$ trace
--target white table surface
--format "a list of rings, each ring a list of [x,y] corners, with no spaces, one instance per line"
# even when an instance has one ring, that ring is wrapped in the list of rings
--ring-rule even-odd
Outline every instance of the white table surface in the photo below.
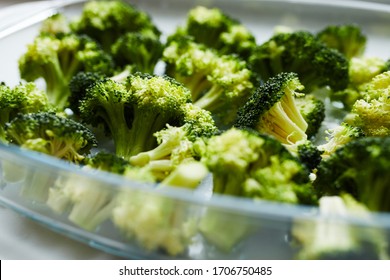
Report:
[[[53,232],[30,220],[20,216],[12,211],[4,208],[0,206],[0,259],[15,260],[28,259],[26,260],[39,259],[39,260],[46,259],[77,260],[114,259],[118,259],[115,256],[96,250],[85,245]],[[26,1],[15,0],[13,1],[6,1],[0,0],[0,10],[15,4],[21,3]]]

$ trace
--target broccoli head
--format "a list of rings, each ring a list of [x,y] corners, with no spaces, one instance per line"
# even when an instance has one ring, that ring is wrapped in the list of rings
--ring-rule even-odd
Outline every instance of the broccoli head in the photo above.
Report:
[[[300,98],[295,99],[296,104],[302,116],[308,125],[306,132],[309,139],[315,137],[321,126],[325,118],[325,103],[314,95],[312,94],[307,94]]]
[[[81,16],[70,24],[73,31],[79,34],[86,34],[101,44],[106,51],[109,52],[111,47],[118,38],[128,32],[136,32],[149,30],[153,33],[159,36],[160,32],[153,23],[149,15],[130,4],[120,0],[114,1],[89,1],[84,5]]]
[[[386,136],[390,135],[390,116],[388,113],[388,109],[390,105],[389,90],[388,90],[390,83],[390,71],[387,71],[375,76],[370,82],[365,84],[364,88],[361,92],[362,97],[355,102],[351,110],[351,114],[347,115],[345,121],[351,125],[356,126],[362,129],[365,135],[370,136]]]
[[[279,73],[284,72],[296,72],[307,93],[311,92],[318,88],[329,86],[333,91],[341,90],[347,87],[349,81],[348,70],[348,60],[340,52],[328,47],[321,42],[311,33],[304,31],[297,31],[295,32],[275,34],[266,42],[256,47],[249,60],[253,70],[259,74],[263,81],[265,81]]]
[[[338,149],[326,159],[322,160],[318,167],[317,177],[314,182],[314,186],[320,196],[329,195],[337,195],[341,193],[348,193],[354,196],[360,202],[364,204],[372,211],[390,211],[389,179],[390,157],[390,137],[362,137],[349,142]]]
[[[295,73],[280,73],[263,84],[259,86],[253,94],[244,105],[240,108],[235,125],[237,127],[247,127],[273,136],[285,145],[293,145],[299,141],[306,140],[307,136],[306,132],[308,125],[296,104],[295,98],[303,95],[300,91],[304,88]]]
[[[83,125],[70,119],[62,117],[50,112],[38,112],[40,113],[21,114],[17,115],[6,127],[6,135],[10,143],[26,148],[40,152],[73,162],[77,163],[81,162],[90,151],[92,147],[97,145],[95,137],[89,129]]]
[[[46,111],[50,109],[50,106],[46,94],[43,90],[38,89],[34,83],[26,83],[24,84],[20,84],[12,88],[9,87],[5,84],[0,84],[0,137],[1,141],[6,142],[6,137],[4,129],[6,124],[8,123],[20,113],[32,113],[42,111]]]
[[[153,33],[144,31],[146,32],[130,32],[126,33],[120,37],[118,39],[113,45],[111,49],[112,54],[115,61],[117,65],[123,67],[127,65],[134,65],[137,71],[153,74],[156,65],[162,56],[163,50],[163,45],[158,36]]]
[[[183,117],[183,105],[190,100],[190,94],[186,88],[172,79],[166,76],[156,76],[140,74],[130,75],[125,84],[118,83],[110,79],[105,79],[88,88],[85,98],[80,101],[80,111],[81,119],[94,126],[103,125],[107,134],[112,136],[114,142],[117,155],[128,159],[132,156],[144,151],[150,150],[156,146],[155,140],[153,134],[162,129],[168,124],[174,125],[181,122]]]
[[[71,32],[70,26],[68,20],[64,14],[60,13],[56,13],[54,14],[43,21],[40,27],[40,34],[49,34],[57,36],[63,36],[63,35]]]
[[[337,50],[343,54],[348,59],[361,56],[365,52],[367,39],[366,35],[362,31],[360,26],[353,24],[346,24],[342,25],[328,25],[323,29],[319,31],[316,35],[319,40],[324,43],[329,47]]]
[[[71,34],[67,34],[58,38],[52,35],[42,35],[35,38],[34,42],[28,45],[27,50],[19,59],[19,68],[21,77],[27,81],[34,81],[42,77],[46,83],[46,91],[50,102],[54,105],[62,109],[67,105],[68,99],[70,92],[68,85],[72,77],[80,71],[92,72],[96,72],[104,74],[110,74],[113,70],[113,62],[112,57],[99,48],[98,44],[88,37]]]

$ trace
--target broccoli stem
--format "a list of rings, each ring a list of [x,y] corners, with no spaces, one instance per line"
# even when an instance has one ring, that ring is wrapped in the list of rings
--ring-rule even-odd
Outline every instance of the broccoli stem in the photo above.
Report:
[[[214,84],[208,92],[197,100],[194,104],[199,107],[206,110],[213,112],[218,109],[219,106],[223,105],[223,102],[221,102],[221,96],[223,93],[223,89],[219,88],[221,87]]]
[[[244,180],[240,175],[233,173],[228,173],[224,175],[226,176],[213,176],[213,192],[216,193],[237,196],[241,195],[242,191],[242,184]]]
[[[32,170],[30,170],[22,183],[21,195],[26,198],[38,202],[46,202],[47,198],[48,198],[49,188],[54,184],[55,180],[55,176],[46,174]]]
[[[211,87],[211,83],[207,80],[207,76],[203,73],[193,73],[193,74],[187,77],[178,77],[179,82],[180,81],[191,91],[192,101],[195,102],[201,97],[203,92]]]

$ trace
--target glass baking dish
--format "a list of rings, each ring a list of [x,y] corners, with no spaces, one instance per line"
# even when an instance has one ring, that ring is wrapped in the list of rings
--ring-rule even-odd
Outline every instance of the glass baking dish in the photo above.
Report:
[[[333,224],[337,226],[350,227],[357,235],[362,243],[374,243],[371,232],[377,229],[385,240],[390,241],[390,214],[373,213],[368,217],[360,218],[352,217],[334,218],[321,215],[316,207],[299,206],[263,201],[255,201],[239,198],[215,195],[211,196],[207,178],[200,188],[194,191],[174,188],[157,189],[152,185],[143,184],[125,179],[119,176],[102,172],[90,173],[51,157],[10,146],[0,145],[0,168],[1,173],[0,204],[13,210],[59,233],[99,249],[125,258],[138,259],[295,259],[299,249],[291,238],[291,232],[294,225],[303,225],[306,231],[312,230],[321,223]],[[368,36],[367,54],[388,58],[390,47],[390,6],[359,1],[317,1],[245,0],[241,1],[225,0],[205,1],[183,0],[135,0],[130,2],[149,13],[164,35],[174,31],[177,25],[182,24],[189,9],[199,4],[211,7],[219,7],[251,29],[260,43],[271,36],[275,26],[284,25],[296,29],[315,31],[329,24],[355,23],[360,25]],[[21,194],[32,184],[41,184],[52,188],[58,182],[68,180],[80,184],[93,186],[114,196],[125,193],[142,201],[153,200],[170,206],[170,213],[180,213],[180,217],[176,218],[163,228],[150,228],[150,235],[141,240],[124,235],[115,227],[110,219],[106,219],[95,230],[86,230],[79,227],[69,220],[69,213],[58,214],[42,202]],[[29,5],[27,10],[23,5],[13,7],[4,17],[0,17],[0,80],[11,86],[19,83],[20,79],[17,64],[18,58],[36,35],[41,22],[49,16],[57,12],[63,13],[70,18],[78,16],[85,1],[70,1],[45,1]],[[177,239],[179,249],[174,252],[167,252],[163,246],[145,245],[146,238],[159,238],[167,228],[176,227],[179,231]],[[199,226],[206,216],[218,219],[216,236],[206,237],[200,233]],[[226,237],[226,233],[237,235],[229,248],[221,248],[215,243]],[[369,252],[362,252],[361,258],[370,258]],[[187,238],[185,242],[179,242],[182,238]]]

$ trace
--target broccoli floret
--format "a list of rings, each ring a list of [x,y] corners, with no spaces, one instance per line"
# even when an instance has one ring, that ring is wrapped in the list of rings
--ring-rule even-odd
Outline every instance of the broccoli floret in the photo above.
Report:
[[[45,92],[37,88],[37,86],[33,83],[27,83],[23,84],[19,84],[13,88],[8,87],[6,84],[0,84],[0,142],[7,142],[5,132],[5,125],[8,123],[20,113],[32,113],[40,111],[46,111],[50,109],[47,97]]]
[[[106,220],[110,218],[113,209],[115,205],[115,198],[116,192],[109,187],[105,186],[104,183],[98,182],[91,183],[90,178],[86,178],[76,175],[64,178],[60,177],[49,191],[47,205],[56,212],[61,213],[69,209],[68,219],[77,225],[87,230],[93,230]],[[86,157],[80,170],[93,174],[98,174],[100,170],[116,174],[123,175],[130,166],[128,162],[112,153],[101,151],[94,155]]]
[[[350,111],[357,100],[361,98],[365,90],[366,84],[369,84],[372,79],[376,76],[380,74],[389,70],[389,69],[386,65],[386,61],[378,57],[352,57],[349,62],[349,84],[347,88],[343,90],[334,92],[331,93],[330,98],[334,101],[338,101],[342,102],[346,110]]]
[[[232,18],[217,8],[208,8],[201,6],[197,6],[189,11],[186,23],[184,27],[179,27],[176,33],[182,35],[191,37],[197,43],[203,44],[210,48],[216,49],[220,54],[236,54],[244,59],[248,58],[252,50],[256,45],[256,41],[254,36],[247,27],[243,25],[237,20]]]
[[[166,196],[133,190],[122,191],[118,196],[118,202],[113,211],[112,219],[114,224],[126,237],[134,239],[147,250],[154,250],[161,249],[174,256],[181,254],[186,250],[196,232],[197,215],[186,206],[175,201],[175,199]],[[184,163],[176,168],[157,188],[158,192],[162,192],[168,187],[174,187],[194,189],[198,186],[208,173],[206,168],[200,162],[191,162],[189,163]]]
[[[191,90],[192,98],[194,104],[202,108],[210,111],[216,119],[219,125],[225,125],[231,123],[235,117],[239,106],[243,104],[250,95],[254,86],[255,78],[253,72],[247,68],[247,64],[244,61],[233,55],[226,55],[222,56],[211,50],[184,38],[180,38],[180,40],[173,40],[164,51],[163,58],[168,64],[167,74],[173,77]]]
[[[302,163],[304,165],[305,165],[310,172],[314,171],[322,160],[322,157],[323,151],[321,150],[315,145],[311,141],[307,140],[297,144],[297,156]]]
[[[56,13],[54,14],[43,21],[40,27],[40,34],[49,34],[57,36],[61,36],[63,35],[71,32],[70,26],[68,20],[64,14],[60,13]]]
[[[364,137],[353,140],[338,149],[326,159],[322,160],[318,168],[316,180],[314,182],[314,186],[320,195],[336,195],[344,192],[349,193],[355,197],[358,201],[364,204],[372,211],[390,211],[389,194],[389,188],[388,183],[390,180],[389,176],[390,160],[390,138],[386,137]]]
[[[293,145],[300,141],[307,140],[307,136],[306,132],[308,125],[295,102],[296,98],[303,95],[300,91],[304,88],[295,73],[280,73],[263,84],[259,86],[253,94],[244,105],[240,108],[235,125],[237,127],[247,127],[273,136],[285,145]]]
[[[70,94],[68,85],[72,77],[80,71],[93,72],[98,72],[104,74],[110,74],[113,70],[113,61],[110,55],[101,50],[97,43],[85,36],[78,36],[74,34],[67,34],[58,38],[49,35],[36,37],[33,43],[29,44],[26,52],[19,58],[19,68],[21,77],[27,81],[34,81],[42,77],[46,83],[46,89],[49,101],[54,105],[62,109],[67,105],[67,100]]]
[[[80,112],[82,120],[94,126],[103,125],[107,134],[112,136],[114,142],[117,155],[126,159],[139,153],[154,148],[156,144],[153,134],[158,131],[164,128],[167,124],[174,125],[182,121],[184,104],[190,100],[190,93],[185,87],[167,76],[157,76],[138,74],[129,76],[125,84],[121,84],[108,79],[99,82],[88,88],[85,98],[80,101]]]
[[[353,106],[350,114],[346,116],[345,121],[346,122],[351,125],[356,126],[362,129],[364,134],[368,136],[386,136],[390,135],[390,116],[388,112],[390,101],[388,88],[390,84],[390,71],[387,71],[375,76],[370,82],[365,84],[364,88],[361,92],[362,97],[355,102]]]
[[[327,157],[332,154],[340,147],[355,139],[357,139],[365,136],[365,135],[361,128],[350,125],[348,123],[342,122],[341,124],[333,128],[326,130],[328,137],[325,139],[326,143],[318,146],[318,149],[323,152],[322,156]]]
[[[325,118],[325,103],[314,95],[312,94],[307,94],[300,98],[296,98],[295,101],[296,105],[302,116],[308,125],[307,130],[306,128],[306,133],[309,139],[315,137],[321,126]]]
[[[115,61],[117,65],[123,67],[127,65],[134,65],[137,71],[153,74],[156,65],[162,56],[163,49],[163,45],[158,36],[153,33],[149,32],[128,32],[120,37],[113,45],[111,49],[112,54]]]
[[[23,147],[50,155],[76,163],[81,162],[90,151],[92,147],[97,145],[95,137],[89,129],[83,125],[68,118],[62,117],[50,112],[37,112],[39,113],[21,114],[17,115],[10,123],[6,125],[6,136],[10,143]]]
[[[351,196],[347,194],[342,194],[339,196],[329,196],[320,198],[319,203],[319,218],[313,221],[309,220],[297,220],[293,222],[292,233],[293,240],[299,250],[295,258],[300,259],[324,259],[332,260],[336,259],[340,260],[347,259],[384,259],[388,257],[385,252],[386,246],[384,239],[384,233],[374,228],[366,229],[360,228],[356,228],[342,219],[355,218],[364,221],[370,219],[368,209],[358,202]]]
[[[284,72],[296,72],[307,93],[312,92],[320,87],[328,86],[335,91],[341,90],[347,87],[349,81],[348,72],[348,60],[342,54],[335,50],[328,47],[319,41],[313,34],[303,31],[298,31],[289,33],[280,33],[273,36],[266,42],[258,46],[253,52],[249,60],[253,71],[259,74],[263,81],[265,81],[279,73]]]
[[[366,47],[367,37],[362,31],[360,26],[353,24],[345,24],[343,25],[329,25],[327,26],[316,34],[317,38],[324,43],[329,47],[335,49],[344,54],[347,59],[350,59],[354,57],[358,57],[364,54]]]
[[[214,136],[207,140],[205,146],[201,152],[201,159],[212,174],[213,184],[213,193],[246,197],[254,199],[275,200],[281,202],[314,204],[315,194],[308,182],[309,172],[280,142],[268,136],[259,134],[253,131],[232,128],[219,135]],[[230,251],[251,229],[251,224],[239,215],[225,213],[216,209],[209,208],[202,218],[199,227],[201,233],[207,240],[223,251]],[[234,224],[240,226],[228,226]]]
[[[118,38],[128,32],[136,32],[149,30],[151,32],[159,36],[160,32],[153,23],[149,15],[130,4],[120,0],[118,1],[90,1],[84,5],[81,16],[70,24],[73,31],[79,34],[86,34],[100,43],[107,52],[110,52],[111,47]]]
[[[201,138],[208,138],[217,133],[218,130],[209,112],[196,106],[191,103],[184,104],[184,125],[177,127],[167,125],[167,128],[157,132],[154,135],[157,139],[158,146],[152,150],[143,152],[130,158],[131,165],[142,166],[148,165],[153,172],[161,173],[164,177],[184,161],[194,160],[197,156],[195,151],[193,149],[194,142]]]

